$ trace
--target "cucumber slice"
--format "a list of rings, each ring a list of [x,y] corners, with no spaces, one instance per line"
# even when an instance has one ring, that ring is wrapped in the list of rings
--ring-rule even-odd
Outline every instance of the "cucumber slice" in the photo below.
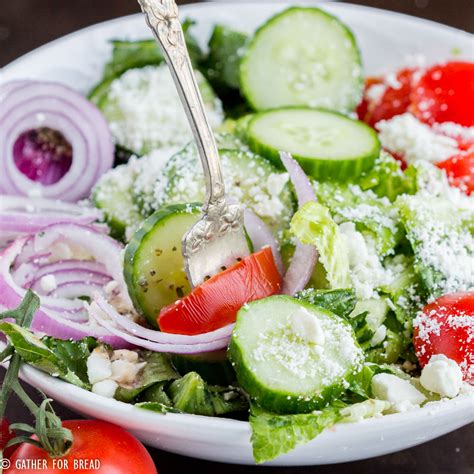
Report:
[[[360,101],[363,85],[361,58],[355,39],[351,31],[335,17],[317,8],[294,7],[277,14],[265,23],[254,35],[241,62],[240,81],[243,93],[250,105],[256,110],[262,110],[291,105],[303,105],[328,108],[344,112],[352,111]]]
[[[239,383],[252,399],[262,407],[277,413],[306,413],[321,408],[341,394],[347,385],[349,379],[362,368],[363,353],[354,338],[353,331],[347,322],[328,311],[286,296],[274,296],[245,305],[238,313],[236,326],[230,343],[229,354],[237,374]]]
[[[280,163],[279,151],[283,150],[291,153],[309,175],[320,180],[328,179],[346,180],[353,179],[372,167],[380,151],[380,143],[376,133],[372,128],[360,121],[351,119],[338,113],[301,107],[291,107],[262,112],[255,115],[249,122],[247,132],[247,139],[252,150],[272,160],[276,163]]]
[[[167,206],[157,211],[144,221],[136,232],[125,250],[124,267],[124,275],[128,290],[135,307],[153,326],[157,327],[156,318],[161,308],[172,303],[190,291],[190,286],[184,270],[184,264],[181,249],[181,241],[184,235],[200,216],[200,205],[194,203]]]
[[[129,165],[121,165],[107,172],[99,179],[92,192],[92,199],[95,206],[104,212],[105,219],[110,228],[110,234],[115,238],[121,240],[126,240],[127,229],[135,229],[143,220],[138,208],[133,201],[131,191],[139,166],[138,160],[129,163]]]
[[[233,199],[240,202],[253,211],[277,234],[282,229],[287,227],[294,212],[294,198],[287,174],[282,172],[266,159],[251,152],[220,149],[220,155],[225,178],[226,190]],[[167,203],[203,201],[205,189],[204,180],[195,145],[191,144],[169,160],[164,169],[163,175],[155,187],[155,201],[154,206],[158,207]]]

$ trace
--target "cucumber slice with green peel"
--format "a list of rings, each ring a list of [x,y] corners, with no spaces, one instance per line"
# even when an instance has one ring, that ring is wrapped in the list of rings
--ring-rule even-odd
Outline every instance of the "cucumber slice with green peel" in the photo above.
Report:
[[[181,242],[184,235],[200,216],[200,204],[180,204],[167,206],[157,211],[144,221],[132,238],[125,251],[124,266],[124,275],[128,290],[135,307],[153,326],[157,327],[156,319],[160,310],[190,292],[191,289],[184,270],[184,263],[181,251]]]
[[[372,167],[380,151],[380,144],[376,131],[362,122],[331,111],[301,107],[290,107],[258,113],[248,122],[247,137],[250,147],[254,152],[266,157],[281,165],[279,154],[281,150],[289,152],[300,164],[307,174],[319,180],[330,179],[343,181],[353,179]]]
[[[92,200],[95,206],[104,212],[105,219],[110,228],[110,234],[115,238],[121,240],[126,240],[127,229],[132,229],[137,227],[143,220],[138,208],[133,201],[131,191],[138,167],[133,162],[129,165],[121,165],[109,171],[101,177],[95,186],[92,192]]]
[[[229,349],[229,355],[236,371],[239,384],[257,404],[264,408],[277,413],[306,413],[323,407],[341,394],[344,390],[352,376],[361,370],[364,357],[361,349],[355,340],[352,329],[346,321],[325,309],[308,304],[286,296],[273,296],[246,305],[238,312],[236,326],[233,333]]]
[[[335,17],[317,8],[292,7],[274,16],[258,29],[247,48],[240,67],[240,81],[242,92],[251,106],[256,110],[262,110],[291,105],[306,105],[312,107],[321,107],[346,112],[354,110],[361,98],[363,87],[363,74],[360,54],[353,33]]]
[[[294,197],[287,174],[283,173],[268,160],[251,152],[225,149],[219,149],[225,180],[226,190],[231,197],[251,210],[256,214],[277,234],[288,225],[294,212],[295,204]],[[170,159],[166,165],[162,175],[155,187],[155,201],[154,206],[158,207],[167,203],[203,201],[205,189],[204,179],[195,145],[191,144]]]

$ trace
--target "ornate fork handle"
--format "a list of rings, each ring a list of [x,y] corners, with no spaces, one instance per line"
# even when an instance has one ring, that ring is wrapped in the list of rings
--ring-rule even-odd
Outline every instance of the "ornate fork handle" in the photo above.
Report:
[[[215,140],[209,123],[205,113],[204,106],[187,51],[183,31],[179,21],[177,4],[174,0],[138,0],[142,9],[146,16],[146,20],[163,50],[192,128],[197,145],[203,168],[206,182],[206,197],[202,211],[210,217],[220,215],[226,206],[224,182],[220,161]]]

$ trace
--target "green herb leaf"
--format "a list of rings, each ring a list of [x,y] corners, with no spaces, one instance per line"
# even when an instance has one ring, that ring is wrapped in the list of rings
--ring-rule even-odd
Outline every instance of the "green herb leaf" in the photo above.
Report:
[[[357,302],[357,298],[353,289],[319,290],[321,289],[308,288],[296,294],[295,298],[313,305],[321,307],[328,310],[341,317],[346,318],[351,314],[355,307]]]

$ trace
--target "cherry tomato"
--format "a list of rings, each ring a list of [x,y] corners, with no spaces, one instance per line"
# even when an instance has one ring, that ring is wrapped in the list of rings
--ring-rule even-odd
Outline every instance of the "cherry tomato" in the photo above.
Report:
[[[381,120],[387,120],[397,115],[403,114],[409,110],[411,104],[410,99],[412,88],[414,70],[407,68],[397,72],[395,78],[397,83],[397,87],[390,86],[384,82],[383,78],[377,81],[372,78],[367,84],[366,91],[375,84],[386,84],[386,88],[381,97],[374,102],[368,99],[367,107],[365,115],[362,119],[367,123],[372,126]]]
[[[468,194],[474,193],[474,150],[467,153],[461,153],[437,164],[438,168],[445,170],[449,181],[452,186],[460,187],[462,189]]]
[[[209,279],[197,287],[188,295],[162,310],[158,317],[158,323],[161,330],[165,332],[189,335],[199,334],[212,331],[235,321],[237,312],[245,303],[259,299],[278,293],[281,287],[282,279],[276,267],[270,246],[265,248],[245,258],[241,261]]]
[[[411,94],[411,101],[413,105],[413,113],[422,121],[429,124],[447,122],[453,122],[467,127],[474,126],[474,110],[473,106],[474,100],[474,63],[462,62],[449,62],[444,64],[436,65],[427,70],[418,81]]]
[[[51,459],[46,451],[30,444],[26,443],[19,446],[10,458],[11,463],[10,468],[4,470],[4,474],[60,474],[80,472],[84,474],[158,474],[151,457],[143,445],[129,433],[120,427],[104,421],[88,420],[72,420],[63,422],[63,426],[71,430],[73,435],[73,444],[69,452],[62,458]]]
[[[5,418],[1,419],[0,432],[0,447],[3,451],[3,458],[9,458],[16,448],[16,446],[12,446],[5,449],[5,445],[12,439],[15,437],[15,433],[9,430],[10,422]]]
[[[443,296],[424,307],[421,315],[416,319],[414,327],[414,343],[415,351],[421,366],[425,366],[433,355],[442,354],[458,363],[463,373],[464,379],[468,382],[474,384],[474,291],[449,294]]]

